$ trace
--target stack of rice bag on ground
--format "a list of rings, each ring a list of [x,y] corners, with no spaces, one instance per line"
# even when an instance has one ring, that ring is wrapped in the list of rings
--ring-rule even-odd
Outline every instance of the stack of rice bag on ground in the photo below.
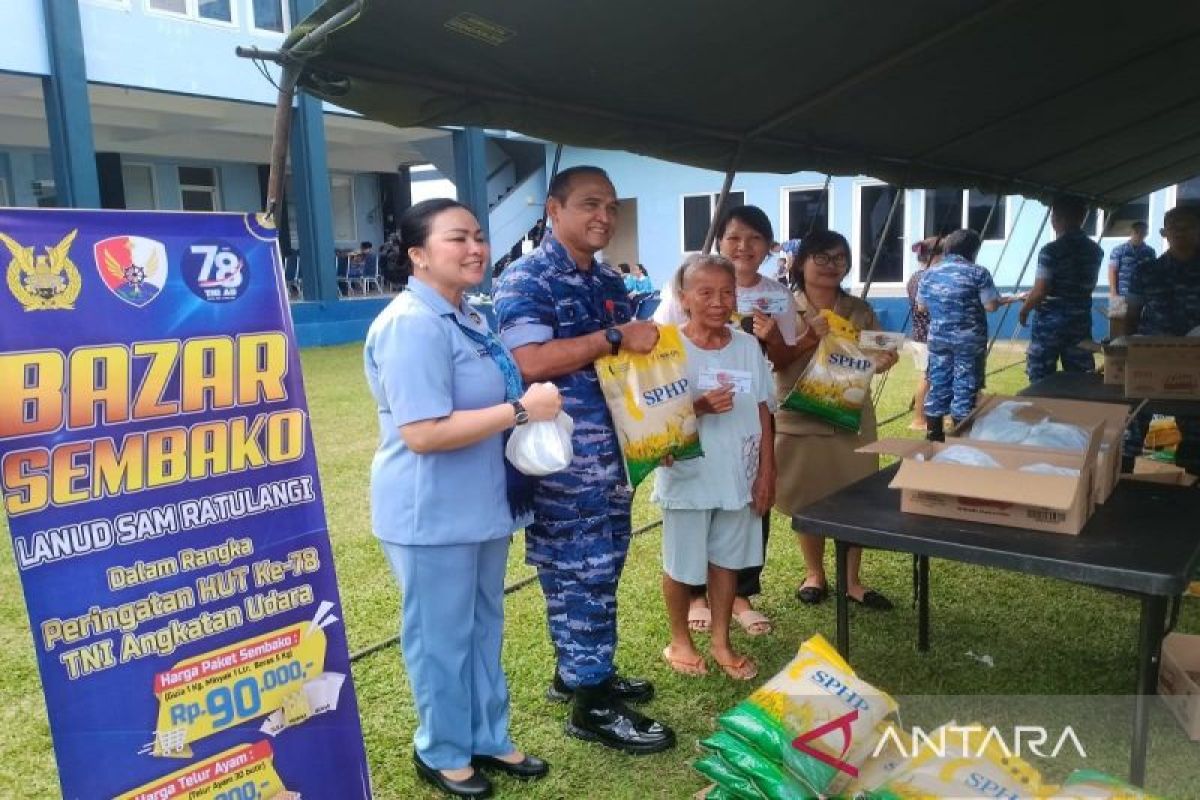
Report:
[[[899,707],[890,696],[860,679],[824,638],[818,635],[803,643],[796,657],[777,675],[741,703],[718,717],[716,732],[699,743],[706,752],[693,766],[715,784],[700,796],[712,800],[814,800],[818,798],[855,798],[859,800],[920,800],[986,798],[1005,800],[1083,800],[1090,797],[1114,800],[1153,800],[1150,796],[1099,772],[1076,771],[1061,787],[1045,785],[1035,767],[1011,754],[980,725],[959,726],[949,722],[906,754],[897,743],[911,740],[894,719]]]

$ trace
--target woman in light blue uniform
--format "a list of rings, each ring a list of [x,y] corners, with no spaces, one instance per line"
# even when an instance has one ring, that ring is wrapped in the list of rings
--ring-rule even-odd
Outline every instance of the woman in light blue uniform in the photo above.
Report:
[[[381,434],[371,473],[372,524],[403,592],[401,644],[418,715],[414,760],[419,776],[455,797],[489,797],[493,788],[481,770],[494,770],[521,778],[540,778],[548,772],[547,763],[518,751],[508,735],[508,691],[500,660],[503,623],[503,582],[520,481],[507,476],[503,451],[505,432],[528,421],[554,419],[562,404],[553,384],[537,384],[524,391],[516,364],[482,319],[463,299],[464,290],[479,283],[489,265],[489,247],[472,212],[455,201],[435,198],[406,210],[400,222],[402,242],[415,269],[407,288],[373,321],[365,343],[365,370],[378,410]]]

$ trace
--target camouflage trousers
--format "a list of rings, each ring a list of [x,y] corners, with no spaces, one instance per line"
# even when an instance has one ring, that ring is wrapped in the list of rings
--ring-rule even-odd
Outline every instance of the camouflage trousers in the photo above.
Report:
[[[1029,381],[1033,383],[1056,372],[1061,360],[1063,372],[1094,372],[1095,361],[1092,353],[1079,347],[1078,342],[1092,338],[1090,316],[1072,317],[1045,314],[1039,311],[1035,318],[1027,351],[1026,370]]]
[[[630,509],[632,498],[613,438],[611,450],[578,453],[568,470],[542,478],[535,499],[535,522],[526,530],[526,561],[537,568],[538,577],[546,601],[549,632],[555,648],[558,673],[569,688],[598,685],[614,673],[613,660],[617,642],[617,585],[626,560],[631,534]]]
[[[974,410],[979,392],[984,386],[986,345],[968,345],[952,346],[930,341],[926,375],[929,386],[924,405],[924,412],[927,418],[940,417],[950,414],[953,419],[962,420]]]

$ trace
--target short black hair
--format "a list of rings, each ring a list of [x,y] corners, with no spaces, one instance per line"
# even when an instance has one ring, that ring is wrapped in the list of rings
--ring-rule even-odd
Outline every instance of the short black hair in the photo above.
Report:
[[[718,241],[723,237],[726,229],[732,220],[736,219],[756,231],[770,244],[774,242],[774,235],[771,223],[767,215],[761,208],[751,205],[740,205],[728,209],[720,218],[716,232],[716,237]]]
[[[1058,215],[1079,224],[1083,223],[1089,212],[1089,206],[1086,200],[1078,195],[1065,194],[1055,197],[1052,204],[1052,210]]]
[[[361,241],[360,244],[360,249],[371,249],[373,245],[370,241]]]
[[[802,239],[790,267],[790,277],[792,285],[803,292],[804,288],[804,266],[807,260],[814,254],[839,248],[844,249],[847,255],[847,274],[850,270],[852,265],[852,253],[848,241],[839,232],[827,230],[818,230]],[[839,291],[844,295],[844,290],[839,287]]]
[[[590,165],[580,165],[567,168],[556,173],[550,182],[547,192],[548,197],[553,197],[561,203],[565,203],[570,193],[572,181],[578,176],[587,175],[600,176],[611,183],[611,180],[605,170],[599,167]]]
[[[982,242],[980,235],[976,231],[969,229],[958,229],[945,236],[941,245],[943,253],[950,255],[955,255],[970,261],[975,259],[980,249]]]
[[[623,262],[618,265],[618,270],[624,274],[630,274],[631,269],[628,263]]]
[[[1142,220],[1137,220],[1132,223],[1131,226],[1132,229],[1138,229],[1149,230],[1149,226],[1147,222]]]

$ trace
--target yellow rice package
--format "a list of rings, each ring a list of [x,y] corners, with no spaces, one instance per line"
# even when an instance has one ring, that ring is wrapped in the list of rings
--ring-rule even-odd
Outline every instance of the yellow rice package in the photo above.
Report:
[[[760,689],[718,718],[718,727],[751,745],[759,753],[780,766],[809,790],[812,796],[841,795],[878,745],[881,722],[899,709],[893,698],[858,678],[851,668],[824,638],[818,635],[804,642],[795,658]]]
[[[686,353],[678,327],[671,325],[659,326],[659,341],[649,354],[620,353],[595,360],[595,367],[620,443],[630,483],[636,487],[667,455],[678,461],[703,456],[686,369]]]
[[[875,372],[874,363],[857,346],[857,333],[849,321],[828,310],[819,313],[830,324],[830,333],[822,338],[813,356],[782,404],[785,408],[810,414],[838,427],[855,432],[860,430],[863,407],[871,398],[871,382]]]
[[[1049,800],[1159,800],[1155,796],[1113,777],[1095,770],[1076,770],[1067,779],[1062,786],[1046,795]]]
[[[884,785],[908,765],[909,760],[904,750],[899,746],[905,739],[885,736],[889,730],[903,730],[895,720],[889,719],[882,721],[877,731],[879,742],[872,754],[858,769],[858,776],[851,781],[844,791],[845,796],[849,798],[869,800],[871,791]]]
[[[902,744],[915,752],[909,762],[880,788],[868,793],[870,800],[926,800],[994,797],[1009,800],[1035,800],[1044,796],[1040,773],[1031,765],[1010,753],[993,731],[978,724],[960,726],[948,723],[918,741],[909,742],[898,728],[897,733],[903,739]]]

